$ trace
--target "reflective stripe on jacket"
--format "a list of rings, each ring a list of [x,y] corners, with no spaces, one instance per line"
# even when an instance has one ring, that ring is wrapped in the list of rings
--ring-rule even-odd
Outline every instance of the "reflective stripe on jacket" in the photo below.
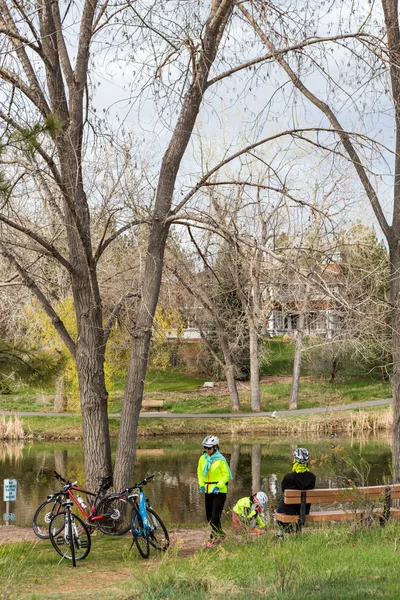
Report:
[[[230,479],[229,469],[227,463],[223,460],[216,460],[212,462],[206,476],[204,477],[203,473],[206,462],[205,453],[199,459],[197,471],[199,487],[205,487],[205,493],[212,493],[215,487],[219,488],[220,492],[225,493],[227,492],[227,484]]]
[[[252,519],[256,519],[257,525],[261,528],[266,527],[266,525],[258,512],[255,508],[256,504],[253,504],[250,497],[244,497],[237,502],[233,508],[233,510],[244,522],[249,521]]]

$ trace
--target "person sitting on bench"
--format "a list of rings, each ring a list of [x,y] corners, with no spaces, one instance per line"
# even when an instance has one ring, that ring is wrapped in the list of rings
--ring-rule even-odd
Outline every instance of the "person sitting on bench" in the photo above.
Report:
[[[315,474],[310,471],[309,466],[310,455],[307,449],[303,448],[296,448],[293,453],[293,459],[292,472],[285,475],[281,484],[283,494],[286,489],[307,490],[315,489],[316,479]],[[284,501],[283,495],[278,504],[277,512],[290,515],[300,515],[300,504],[293,504],[287,505]],[[277,521],[279,527],[285,531],[292,531],[292,524],[285,524]],[[306,504],[306,514],[310,513],[311,504]]]

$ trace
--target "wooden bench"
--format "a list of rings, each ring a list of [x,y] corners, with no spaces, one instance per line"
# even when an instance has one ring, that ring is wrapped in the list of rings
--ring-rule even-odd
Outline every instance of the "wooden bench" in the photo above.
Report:
[[[395,518],[400,518],[400,508],[392,508],[392,500],[400,498],[400,483],[384,486],[377,486],[344,488],[316,489],[304,491],[298,490],[284,490],[284,501],[286,505],[295,504],[300,504],[300,515],[288,515],[281,513],[274,513],[275,520],[286,524],[295,523],[298,532],[305,523],[351,520],[357,518],[362,519],[371,516],[379,518],[382,527],[390,517]],[[316,505],[334,505],[328,510],[313,510]],[[306,516],[306,506],[310,502],[312,506],[310,513]]]
[[[157,409],[159,412],[164,405],[164,401],[162,400],[143,400],[141,410],[152,409]]]

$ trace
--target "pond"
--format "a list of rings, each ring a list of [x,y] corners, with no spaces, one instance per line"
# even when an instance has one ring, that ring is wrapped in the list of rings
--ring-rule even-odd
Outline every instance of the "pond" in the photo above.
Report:
[[[306,446],[312,458],[312,470],[317,474],[317,487],[335,487],[345,484],[346,477],[351,477],[359,484],[377,485],[390,481],[391,463],[391,451],[390,436],[348,437],[299,437],[265,437],[258,439],[242,437],[221,439],[220,449],[229,462],[234,478],[230,484],[226,507],[232,506],[237,499],[261,489],[267,492],[270,500],[269,506],[270,512],[276,507],[282,476],[290,470],[292,451],[296,446]],[[199,494],[196,474],[203,436],[195,437],[162,437],[140,440],[134,477],[138,481],[154,472],[156,476],[145,490],[155,510],[161,514],[167,525],[204,523],[203,497]],[[72,481],[84,482],[82,443],[13,443],[0,441],[0,487],[6,478],[17,479],[17,501],[10,503],[10,511],[16,515],[16,524],[30,527],[34,511],[47,495],[61,488],[53,477],[53,469]],[[4,524],[3,515],[6,511],[6,504],[0,489],[0,522]]]

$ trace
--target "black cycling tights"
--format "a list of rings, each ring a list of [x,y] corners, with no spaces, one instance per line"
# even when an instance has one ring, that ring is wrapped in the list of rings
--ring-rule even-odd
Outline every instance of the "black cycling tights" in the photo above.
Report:
[[[211,526],[212,530],[211,534],[211,538],[216,537],[224,534],[221,527],[221,517],[226,498],[226,493],[221,493],[216,494],[211,493],[209,494],[205,493],[205,504],[206,516],[207,520]]]

